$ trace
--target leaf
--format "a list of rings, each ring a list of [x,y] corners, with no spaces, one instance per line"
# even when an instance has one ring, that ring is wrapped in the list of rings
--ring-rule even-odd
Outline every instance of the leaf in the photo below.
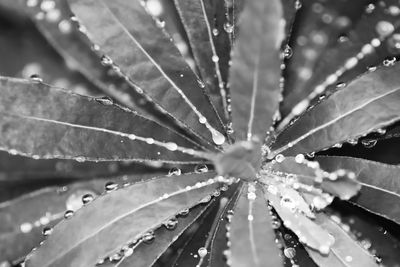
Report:
[[[209,255],[209,262],[208,266],[213,267],[218,267],[227,266],[225,256],[223,252],[228,250],[228,240],[227,235],[229,222],[232,218],[232,214],[233,209],[237,202],[240,194],[240,190],[243,184],[239,183],[240,184],[231,186],[231,193],[228,193],[228,199],[224,206],[222,205],[222,201],[220,202],[221,208],[215,219],[215,228],[213,232],[210,244]]]
[[[82,196],[86,194],[90,194],[95,197],[104,191],[105,180],[95,180],[97,181],[82,182],[62,187],[50,187],[35,191],[10,201],[0,203],[0,262],[5,261],[13,262],[24,257],[27,254],[43,239],[42,230],[45,227],[50,227],[55,225],[63,217],[66,210],[75,210],[82,206]]]
[[[273,122],[273,118],[278,108],[280,96],[279,82],[280,78],[280,48],[284,34],[284,26],[282,22],[283,11],[280,1],[276,0],[271,1],[255,0],[253,1],[247,1],[243,12],[241,15],[239,27],[240,31],[233,53],[232,64],[229,75],[230,77],[230,91],[232,99],[232,104],[233,126],[238,140],[245,140],[252,135],[257,135],[261,138],[264,138],[266,132]]]
[[[335,239],[327,232],[313,221],[306,217],[300,213],[291,210],[283,205],[279,196],[269,192],[265,190],[265,196],[272,205],[275,210],[282,220],[285,227],[286,227],[293,231],[298,237],[300,242],[311,248],[316,250],[323,254],[327,254],[330,248],[335,241]]]
[[[400,110],[400,106],[396,104],[400,98],[400,78],[396,74],[400,68],[400,63],[390,67],[383,67],[375,71],[361,76],[351,83],[311,109],[303,115],[290,126],[283,130],[278,136],[275,143],[272,146],[272,152],[269,157],[282,153],[286,155],[295,155],[299,153],[307,153],[326,149],[338,143],[359,137],[377,129],[387,126],[399,119]]]
[[[359,195],[355,198],[351,199],[353,203],[366,209],[369,211],[394,221],[400,224],[400,183],[399,174],[400,168],[396,166],[384,164],[367,160],[347,157],[317,157],[318,162],[325,168],[328,170],[342,168],[346,168],[352,170],[356,175],[357,180],[361,183],[362,187]]]
[[[223,127],[215,115],[214,111],[197,80],[196,76],[187,64],[178,50],[162,28],[156,26],[156,22],[145,10],[140,1],[124,1],[70,0],[71,9],[87,29],[89,38],[102,49],[106,56],[102,59],[117,67],[130,83],[134,84],[138,91],[146,94],[159,106],[176,119],[188,129],[206,141],[213,140],[218,145],[224,144],[225,138],[221,133]]]
[[[68,93],[60,89],[50,87],[44,84],[25,80],[9,78],[0,78],[0,113],[2,117],[0,124],[1,137],[0,142],[0,148],[11,153],[46,159],[56,158],[98,161],[132,160],[139,161],[190,162],[199,161],[182,152],[180,146],[192,147],[192,143],[175,133],[131,111],[123,109],[111,103],[108,99],[96,99]]]
[[[267,204],[263,198],[263,195],[260,189],[251,184],[243,187],[237,204],[234,211],[228,234],[230,245],[228,259],[228,265],[233,267],[244,266],[283,266],[283,260],[279,255],[279,250],[275,242],[276,237],[272,225],[272,219]]]
[[[344,267],[361,266],[378,266],[371,255],[367,251],[360,247],[358,243],[349,236],[343,229],[330,219],[327,215],[319,214],[317,218],[316,223],[321,226],[328,230],[335,238],[335,242],[331,248],[330,253],[326,256],[320,254],[310,249],[307,250],[312,259],[320,266],[333,267],[346,266]]]
[[[214,25],[213,2],[206,0],[176,0],[174,1],[180,16],[191,46],[195,61],[200,73],[201,78],[205,84],[206,88],[209,93],[213,103],[218,112],[219,116],[225,121],[227,117],[226,88],[225,89],[226,78],[221,69],[221,64],[227,64],[227,62],[220,62],[217,52],[215,37],[213,35]],[[228,35],[223,32],[218,34],[225,36],[228,40]],[[231,49],[226,46],[227,51]]]
[[[268,171],[276,178],[280,179],[283,183],[291,186],[301,190],[302,195],[308,200],[312,200],[316,196],[321,195],[322,191],[331,195],[336,196],[343,200],[347,200],[356,195],[362,186],[354,178],[354,173],[346,169],[340,168],[335,169],[329,168],[329,172],[323,168],[320,167],[318,162],[305,160],[303,155],[298,155],[296,158],[288,157],[279,162],[275,160],[266,165],[267,173],[268,176]],[[328,205],[332,201],[327,201]]]
[[[296,25],[295,32],[291,40],[290,45],[292,52],[287,61],[287,65],[284,71],[284,76],[286,80],[284,91],[284,99],[281,110],[284,118],[289,114],[289,118],[293,118],[294,115],[299,115],[298,108],[303,107],[302,112],[306,109],[308,105],[301,100],[309,101],[317,95],[307,99],[314,90],[320,90],[315,87],[321,84],[332,74],[343,65],[337,62],[338,58],[342,58],[344,64],[347,59],[356,56],[361,49],[361,46],[351,53],[347,53],[344,57],[339,54],[327,61],[325,57],[326,51],[330,49],[335,49],[339,47],[343,44],[347,46],[349,42],[341,42],[341,37],[347,37],[349,32],[357,24],[370,1],[362,0],[352,3],[353,8],[349,8],[349,2],[345,1],[323,2],[315,3],[315,1],[303,0],[301,8],[296,17]],[[365,31],[376,31],[371,22],[366,29],[358,31],[363,36]],[[316,84],[314,75],[321,80]],[[332,82],[336,85],[336,82],[343,80],[339,79]],[[328,70],[320,63],[324,62]],[[284,125],[290,121],[285,119]],[[356,73],[357,76],[365,71]]]
[[[78,29],[75,24],[70,18],[72,14],[69,8],[66,0],[56,0],[52,2],[54,5],[43,10],[40,4],[34,6],[34,3],[17,0],[20,5],[20,9],[24,10],[32,19],[39,30],[47,40],[66,61],[69,66],[78,71],[94,85],[102,91],[127,107],[141,112],[146,114],[146,116],[150,116],[150,112],[146,112],[143,102],[144,98],[133,89],[127,82],[108,67],[102,65],[99,56],[96,55],[95,50],[86,37]]]
[[[123,258],[121,261],[114,265],[116,267],[143,266],[143,267],[155,265],[154,264],[156,261],[171,245],[174,242],[182,235],[184,231],[194,223],[198,218],[204,214],[207,209],[213,204],[214,200],[206,205],[200,205],[195,207],[184,217],[179,216],[177,220],[177,224],[176,228],[168,229],[164,226],[162,226],[158,229],[154,231],[155,239],[152,244],[148,244],[141,242],[137,247],[133,248],[133,254]]]
[[[54,228],[53,232],[42,246],[27,257],[26,262],[27,267],[38,266],[42,267],[71,265],[79,267],[84,267],[94,265],[100,259],[118,252],[124,245],[142,238],[147,232],[156,228],[185,208],[189,208],[197,204],[204,198],[212,194],[217,188],[214,172],[205,174],[190,174],[178,176],[169,176],[137,184],[103,195],[84,208],[77,211],[71,218],[60,223]],[[89,253],[85,253],[88,247],[96,248]]]

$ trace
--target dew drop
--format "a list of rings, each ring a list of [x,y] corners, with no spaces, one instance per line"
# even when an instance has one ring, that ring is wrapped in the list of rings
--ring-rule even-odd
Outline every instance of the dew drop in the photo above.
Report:
[[[142,239],[144,243],[149,244],[153,242],[155,238],[155,236],[153,232],[154,231],[149,231],[151,232],[148,232],[142,236]]]
[[[178,224],[178,220],[176,218],[172,218],[170,219],[164,223],[164,225],[166,228],[166,229],[170,230],[174,230],[177,226]]]
[[[211,131],[212,137],[213,142],[217,145],[221,145],[225,143],[225,136],[219,132],[215,130],[213,130]]]
[[[81,156],[79,156],[75,158],[76,161],[81,163],[84,162],[85,162],[85,157]]]
[[[394,57],[390,58],[386,58],[383,62],[383,65],[387,67],[392,66],[395,64],[396,60],[396,58]]]
[[[393,24],[387,21],[379,21],[376,26],[375,29],[378,34],[382,37],[386,37],[393,33],[393,32],[395,29],[395,28]]]
[[[74,212],[75,211],[69,210],[67,210],[64,214],[64,218],[67,219],[69,219],[73,216]]]
[[[290,247],[284,249],[284,253],[285,257],[289,258],[290,259],[294,258],[296,254],[296,252],[294,248]]]
[[[44,227],[42,231],[43,236],[48,236],[52,233],[53,229],[54,228],[48,227]]]
[[[27,233],[31,232],[32,228],[33,230],[33,225],[30,223],[23,223],[20,225],[20,229],[22,233]]]
[[[167,143],[165,145],[168,150],[172,151],[176,151],[178,147],[179,146],[175,143],[171,142]]]
[[[302,7],[302,4],[300,0],[296,0],[295,3],[295,9],[298,10]]]
[[[182,210],[178,213],[179,216],[186,217],[189,213],[189,208],[186,208]]]
[[[60,21],[58,25],[58,29],[59,29],[61,33],[66,34],[70,33],[72,31],[72,27],[70,22],[67,20],[64,20]]]
[[[288,59],[292,57],[293,53],[293,52],[292,48],[288,45],[286,45],[283,53],[285,58]]]
[[[353,258],[350,256],[346,256],[345,259],[346,262],[352,262]]]
[[[202,247],[198,249],[198,255],[201,257],[199,258],[204,258],[207,254],[208,252],[206,248],[204,247]]]
[[[400,50],[400,34],[396,33],[397,34],[393,34],[390,38],[389,36],[387,43],[389,49],[393,54],[397,54]]]
[[[223,26],[225,31],[225,32],[230,33],[232,33],[234,29],[234,27],[230,22],[226,22],[226,24],[225,22]]]
[[[177,168],[178,167],[174,167],[170,169],[168,175],[169,176],[175,176],[173,175],[177,176],[181,175],[181,169]]]
[[[285,156],[281,155],[283,154],[278,154],[275,158],[276,162],[281,163],[285,160]]]
[[[281,222],[278,220],[273,220],[272,223],[272,228],[275,229],[279,229],[281,226]]]
[[[30,76],[30,78],[32,81],[42,83],[43,81],[43,80],[38,74],[34,74]]]
[[[105,66],[109,66],[114,63],[113,62],[108,56],[104,55],[101,57],[101,64],[103,64]]]
[[[113,105],[113,101],[110,97],[106,96],[103,97],[95,98],[96,101],[101,104],[106,105]]]
[[[83,195],[82,199],[82,203],[85,204],[87,204],[91,202],[92,200],[93,202],[94,196],[91,194],[86,194],[84,195]]]
[[[212,31],[212,32],[214,36],[218,36],[219,34],[219,30],[216,28],[215,27]]]
[[[216,63],[217,62],[219,61],[219,57],[217,55],[213,55],[212,57],[212,61]]]
[[[105,184],[105,188],[106,192],[110,192],[117,189],[118,188],[118,184],[113,182],[108,182]]]
[[[328,246],[323,245],[319,247],[319,252],[324,255],[327,255],[329,253],[330,249]]]
[[[208,168],[207,165],[203,164],[200,164],[195,166],[195,170],[193,170],[197,173],[203,173],[208,172]]]
[[[371,148],[375,146],[377,144],[377,140],[375,139],[371,139],[367,138],[369,139],[363,139],[361,142],[362,145],[367,148]]]
[[[295,156],[295,160],[297,164],[298,163],[300,164],[304,162],[305,158],[306,157],[302,154],[299,154]]]

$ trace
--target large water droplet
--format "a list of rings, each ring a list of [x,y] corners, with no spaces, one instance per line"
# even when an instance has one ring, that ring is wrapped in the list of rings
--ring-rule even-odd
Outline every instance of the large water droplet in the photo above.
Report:
[[[164,223],[164,225],[166,228],[166,229],[170,230],[174,230],[177,226],[178,224],[178,220],[176,218],[172,218],[170,219]]]
[[[215,130],[213,130],[211,131],[212,137],[213,142],[217,145],[221,145],[225,143],[225,136],[219,132]]]
[[[117,189],[118,188],[118,184],[113,182],[108,182],[105,184],[105,188],[106,192],[109,192]]]
[[[208,252],[206,248],[204,247],[202,247],[198,249],[198,255],[202,258],[204,258],[207,254]]]
[[[113,64],[113,61],[108,56],[104,55],[101,57],[101,63],[105,66],[109,66]]]
[[[293,52],[292,48],[288,45],[286,45],[284,49],[284,52],[283,53],[285,58],[288,59],[292,57],[293,53]]]
[[[234,26],[229,22],[225,22],[223,26],[225,31],[228,33],[232,33],[234,29]]]
[[[94,196],[91,194],[86,194],[84,195],[83,195],[82,199],[82,203],[85,204],[87,204],[91,202],[92,200],[93,202]]]
[[[294,248],[290,247],[284,249],[284,253],[285,257],[289,258],[290,259],[294,258],[296,254],[296,252]]]
[[[149,244],[153,242],[155,238],[155,236],[153,232],[154,231],[151,231],[147,233],[142,236],[142,238],[143,242]]]
[[[391,23],[387,21],[379,21],[376,25],[375,29],[378,34],[382,37],[386,37],[393,33],[393,32],[395,29],[394,25]]]
[[[75,211],[69,210],[67,210],[64,214],[64,218],[67,219],[71,218],[73,216],[74,212]]]
[[[178,167],[174,167],[170,169],[168,175],[169,176],[177,175],[177,176],[181,175],[181,169],[177,168]]]
[[[196,165],[195,168],[195,172],[198,173],[203,173],[208,172],[208,168],[207,165],[203,164],[198,164],[200,165]]]

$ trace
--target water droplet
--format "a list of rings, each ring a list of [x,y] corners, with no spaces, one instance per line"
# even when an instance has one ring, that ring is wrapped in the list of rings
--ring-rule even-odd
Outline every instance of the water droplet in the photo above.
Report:
[[[108,56],[104,55],[101,57],[101,64],[103,64],[105,66],[109,66],[113,64],[113,61]]]
[[[290,247],[284,249],[284,253],[285,257],[289,258],[290,259],[294,258],[296,254],[296,250],[294,248]]]
[[[272,228],[275,229],[279,229],[281,226],[281,222],[278,220],[273,220],[272,223]]]
[[[52,233],[53,229],[54,228],[48,227],[44,227],[42,231],[43,236],[48,236]]]
[[[392,66],[395,64],[396,60],[396,58],[394,57],[390,58],[386,58],[383,62],[383,65],[387,67]]]
[[[388,10],[389,14],[393,16],[396,16],[400,15],[400,8],[397,6],[391,5],[393,6],[389,6],[387,10]]]
[[[362,240],[361,243],[362,247],[367,250],[371,248],[372,244],[370,240],[366,239],[364,240]]]
[[[311,152],[306,154],[308,158],[314,158],[315,156],[315,152]]]
[[[285,156],[281,155],[283,154],[278,154],[275,158],[276,162],[281,163],[285,160]]]
[[[149,244],[153,242],[155,238],[155,236],[153,232],[154,231],[149,231],[151,232],[148,232],[142,236],[142,238],[143,242]]]
[[[375,29],[378,34],[382,37],[386,37],[393,33],[393,32],[395,29],[393,24],[387,21],[379,21],[376,25]]]
[[[67,20],[64,20],[60,21],[58,25],[58,29],[59,29],[61,33],[66,34],[70,33],[72,31],[72,27],[70,22]]]
[[[157,19],[156,22],[157,27],[162,28],[166,27],[165,26],[165,21],[160,19]]]
[[[64,214],[64,218],[67,219],[71,218],[73,216],[74,212],[75,211],[69,210],[67,210]]]
[[[82,199],[82,203],[85,204],[87,204],[91,202],[92,200],[93,202],[94,196],[91,194],[86,194],[84,195],[83,195]]]
[[[212,57],[212,61],[216,63],[217,62],[219,61],[219,57],[217,55],[213,55]]]
[[[375,66],[368,66],[367,69],[369,72],[372,72],[376,70],[378,68]]]
[[[298,10],[302,7],[302,4],[300,0],[296,0],[295,3],[295,9]]]
[[[164,225],[166,228],[166,229],[170,230],[174,230],[177,226],[178,224],[178,220],[176,218],[172,218],[170,219],[164,223]]]
[[[165,145],[168,150],[172,151],[176,151],[178,149],[178,145],[176,143],[170,142],[168,143],[165,144]]]
[[[285,58],[288,59],[292,57],[293,53],[293,52],[292,48],[288,45],[286,45],[283,53]]]
[[[56,5],[54,1],[52,0],[45,0],[41,2],[40,8],[44,11],[49,11],[55,8]]]
[[[186,217],[189,213],[189,208],[187,208],[183,209],[182,211],[180,211],[178,215],[184,217]]]
[[[108,182],[105,184],[105,188],[106,192],[109,192],[117,189],[118,188],[118,184],[113,182]]]
[[[84,162],[85,162],[85,157],[81,156],[79,156],[75,158],[76,161],[81,163]]]
[[[178,167],[174,167],[170,169],[168,173],[168,176],[172,176],[174,175],[178,176],[181,175],[182,171],[181,173],[181,169],[177,168]]]
[[[30,77],[30,78],[32,81],[42,83],[43,81],[43,79],[37,74],[32,74]]]
[[[329,253],[330,249],[328,246],[323,245],[319,248],[319,252],[322,254],[327,255]]]
[[[372,13],[375,9],[375,5],[374,4],[370,4],[366,7],[365,12],[368,14]]]
[[[225,143],[225,136],[219,132],[215,130],[213,130],[211,131],[213,142],[217,145],[221,145]]]
[[[106,105],[113,105],[113,101],[110,97],[106,96],[102,96],[104,97],[95,98],[96,101],[101,104]]]
[[[212,32],[214,36],[218,36],[219,34],[219,30],[216,28],[215,27],[212,31]]]
[[[204,204],[205,204],[211,201],[211,195],[209,195],[205,197],[199,201],[199,203]]]
[[[394,34],[388,38],[387,43],[389,49],[391,53],[396,54],[400,51],[400,34],[396,33],[397,34]]]
[[[32,228],[33,230],[33,225],[30,223],[23,223],[20,225],[20,229],[22,233],[27,233],[31,232]]]
[[[204,247],[202,247],[198,249],[198,255],[202,258],[204,258],[207,254],[208,252],[206,248]]]
[[[197,80],[198,84],[200,88],[205,88],[205,84],[202,80],[198,79]]]
[[[367,138],[369,139],[363,139],[361,142],[362,145],[367,148],[371,148],[375,146],[377,144],[377,140],[375,139],[371,139]]]
[[[346,262],[352,262],[353,258],[350,256],[346,256],[345,259]]]
[[[203,164],[198,164],[200,165],[196,165],[195,168],[195,172],[198,173],[203,173],[208,172],[208,168],[207,165]]]
[[[225,31],[225,32],[230,33],[232,33],[234,29],[234,27],[230,22],[226,22],[226,24],[225,22],[223,26]]]

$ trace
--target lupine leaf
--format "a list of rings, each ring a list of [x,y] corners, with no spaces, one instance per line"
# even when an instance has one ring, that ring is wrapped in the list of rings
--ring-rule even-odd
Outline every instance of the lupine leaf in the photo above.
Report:
[[[175,4],[177,8],[190,43],[196,64],[199,70],[200,75],[221,118],[226,119],[226,101],[225,82],[220,65],[226,62],[219,62],[219,58],[217,51],[213,33],[214,25],[213,2],[208,0],[175,0]],[[228,36],[222,32],[220,34],[228,38]],[[225,48],[229,51],[229,46]]]
[[[274,115],[277,111],[280,97],[279,81],[280,79],[280,47],[284,36],[283,11],[280,1],[275,0],[269,1],[255,0],[246,2],[245,8],[241,15],[239,26],[240,30],[233,53],[232,64],[230,71],[230,89],[232,100],[232,104],[233,126],[238,140],[246,140],[249,135],[257,135],[261,138],[264,138],[265,133],[272,124]]]
[[[328,170],[343,168],[350,169],[356,174],[357,180],[361,183],[362,187],[359,195],[355,198],[351,199],[352,202],[372,212],[396,222],[400,224],[400,183],[399,174],[400,168],[397,166],[384,164],[367,160],[347,157],[317,157],[318,162],[325,168]]]
[[[8,5],[12,2],[16,6],[33,20],[41,33],[54,48],[66,61],[69,66],[80,73],[94,85],[105,93],[124,105],[135,110],[139,110],[149,116],[151,115],[144,109],[144,105],[139,103],[138,99],[145,100],[140,95],[135,92],[124,79],[115,74],[110,74],[109,68],[101,65],[100,57],[96,55],[90,43],[84,35],[78,31],[74,24],[70,19],[72,14],[67,4],[66,0],[57,0],[53,1],[54,5],[50,8],[43,9],[39,3],[29,2],[21,0],[9,1]]]
[[[390,67],[383,67],[373,72],[362,75],[343,89],[338,91],[303,115],[290,126],[283,130],[278,136],[276,142],[272,145],[273,155],[280,153],[287,155],[295,155],[298,153],[307,153],[321,150],[350,139],[358,138],[372,131],[383,127],[389,125],[399,119],[400,110],[400,106],[396,104],[400,98],[400,78],[396,74],[400,68],[400,63]]]
[[[293,211],[286,207],[281,204],[280,197],[271,193],[266,190],[266,197],[270,202],[282,220],[285,226],[291,230],[296,234],[299,239],[299,241],[303,243],[307,246],[320,252],[326,254],[329,249],[335,241],[335,240],[328,232],[311,220],[300,213]]]
[[[87,29],[89,38],[108,56],[107,61],[119,68],[122,74],[141,91],[148,95],[151,99],[188,128],[206,141],[214,139],[215,143],[220,144],[224,143],[224,137],[218,131],[222,131],[222,126],[215,115],[214,111],[197,80],[197,78],[169,37],[150,15],[146,13],[145,8],[140,1],[125,1],[69,0],[72,10]]]
[[[296,32],[291,40],[292,54],[288,61],[287,68],[283,71],[286,78],[284,94],[285,98],[282,104],[282,115],[285,117],[290,113],[291,109],[308,96],[315,88],[315,84],[308,82],[314,79],[314,75],[321,75],[321,79],[326,79],[328,75],[332,74],[336,71],[337,65],[332,63],[336,58],[326,61],[329,65],[334,65],[333,72],[325,71],[319,71],[320,61],[325,61],[324,53],[327,49],[341,45],[338,41],[339,36],[343,33],[347,33],[352,25],[356,24],[364,11],[364,7],[371,2],[366,0],[351,1],[352,8],[348,8],[350,3],[349,1],[331,2],[318,2],[307,0],[301,0],[302,6],[296,18]],[[354,56],[356,54],[347,55],[347,57]]]
[[[175,241],[181,236],[183,232],[195,222],[199,217],[203,215],[206,210],[212,205],[215,200],[211,200],[214,201],[206,205],[200,205],[195,207],[184,217],[180,217],[178,216],[176,228],[168,229],[164,226],[154,231],[155,239],[151,244],[140,243],[137,247],[135,247],[132,255],[123,258],[120,262],[115,265],[115,267],[127,267],[134,266],[141,267],[152,266],[156,261],[171,245]]]
[[[42,158],[60,158],[97,161],[102,160],[135,160],[188,161],[192,161],[196,159],[177,151],[173,152],[177,145],[192,146],[192,144],[176,133],[130,111],[111,104],[108,100],[104,101],[68,93],[62,89],[53,88],[41,83],[9,78],[0,78],[0,111],[2,118],[0,125],[1,134],[0,143],[1,149],[10,151],[14,154],[22,154],[33,157]],[[165,146],[168,141],[173,148],[169,149]]]
[[[316,221],[317,224],[325,228],[331,234],[335,237],[335,242],[331,248],[330,253],[326,256],[327,255],[322,255],[310,249],[307,249],[310,256],[319,266],[334,267],[340,266],[347,267],[365,266],[369,267],[378,266],[375,261],[372,255],[370,255],[368,251],[359,246],[359,244],[349,236],[349,234],[345,231],[338,225],[330,219],[327,215],[319,214]]]
[[[250,266],[283,266],[283,260],[279,255],[279,250],[275,242],[276,237],[272,225],[272,219],[270,215],[270,211],[264,198],[261,189],[257,188],[250,184],[243,187],[237,204],[235,208],[229,230],[230,252],[228,256],[228,264],[233,267]],[[251,186],[256,191],[248,190]]]
[[[199,203],[203,198],[212,194],[217,188],[215,181],[209,184],[208,180],[216,176],[213,172],[205,174],[190,174],[178,176],[169,176],[135,184],[101,196],[84,208],[77,211],[71,218],[60,223],[55,227],[53,232],[42,246],[27,257],[26,266],[30,267],[37,266],[61,266],[71,264],[78,267],[94,265],[100,259],[112,255],[120,250],[122,246],[139,239],[147,232],[157,228],[163,223],[185,208],[189,208]],[[90,253],[86,253],[87,246],[95,249]]]
[[[220,211],[215,219],[217,220],[210,244],[209,261],[209,267],[219,267],[226,266],[226,259],[224,253],[228,249],[227,242],[227,227],[233,215],[231,214],[240,194],[241,183],[231,187],[232,193],[228,194],[229,198],[224,207],[220,207]]]
[[[91,194],[95,197],[104,191],[104,186],[106,182],[103,179],[91,182],[82,182],[63,187],[53,187],[41,189],[22,196],[16,199],[0,203],[0,262],[5,261],[13,262],[23,257],[27,254],[43,239],[42,228],[52,226],[63,218],[65,210],[75,210],[82,205],[82,196],[86,194]]]

